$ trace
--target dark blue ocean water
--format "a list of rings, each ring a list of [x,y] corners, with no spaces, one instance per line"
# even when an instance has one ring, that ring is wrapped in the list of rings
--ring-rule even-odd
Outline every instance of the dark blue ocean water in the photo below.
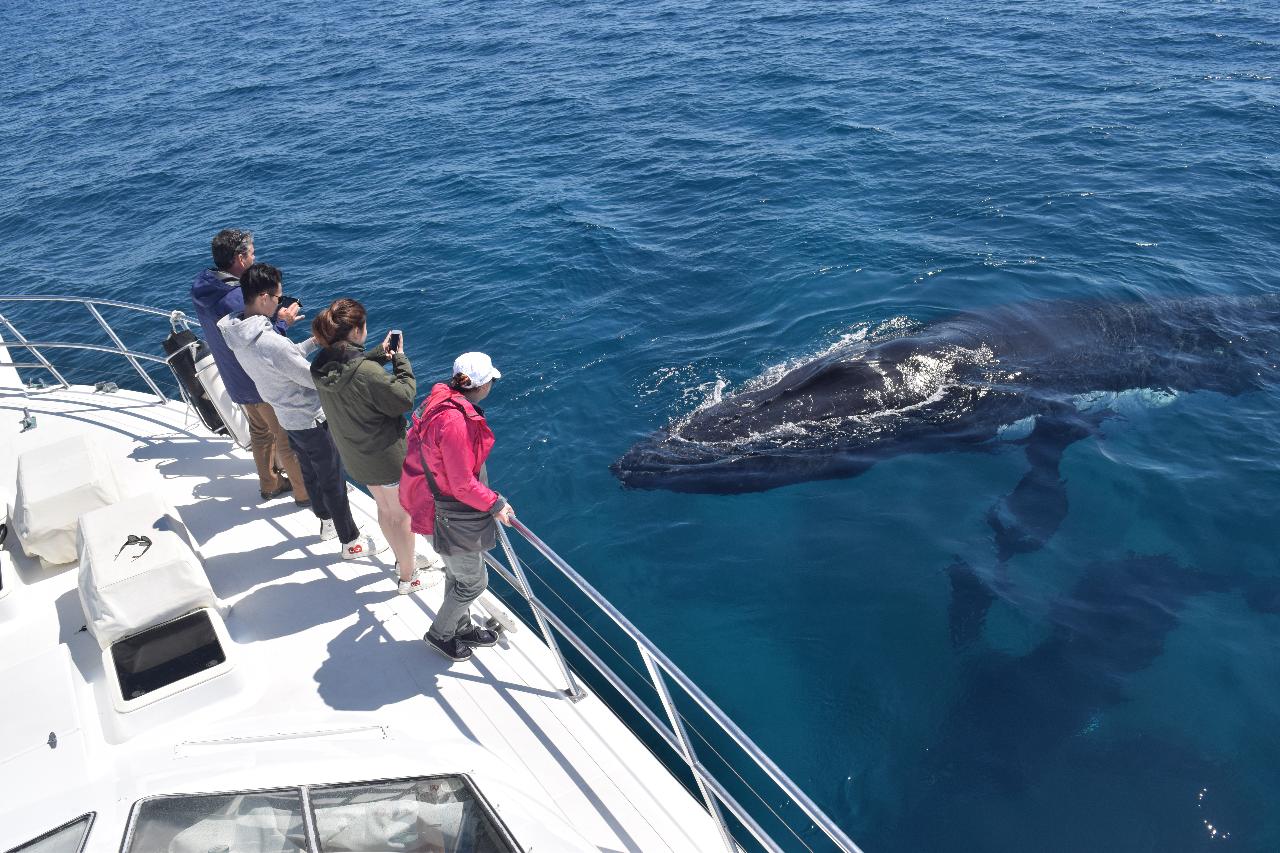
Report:
[[[623,491],[607,469],[636,439],[773,367],[818,353],[871,325],[1036,299],[1149,301],[1276,292],[1280,277],[1280,8],[1261,0],[1026,2],[415,3],[123,4],[10,0],[0,30],[0,215],[7,292],[73,292],[179,308],[215,231],[230,224],[254,230],[259,258],[284,268],[286,288],[312,309],[341,294],[365,300],[374,330],[402,327],[423,387],[465,349],[489,351],[505,374],[487,409],[499,440],[489,470],[523,517],[684,667],[868,851],[1280,850],[1280,619],[1268,591],[1279,577],[1280,401],[1268,376],[1250,393],[1131,398],[1061,459],[1068,511],[1042,546],[998,564],[988,513],[1028,470],[1021,448],[892,457],[861,476],[738,496]],[[951,566],[961,559],[1000,590],[975,639],[953,643]],[[52,312],[27,320],[72,334],[85,324]]]

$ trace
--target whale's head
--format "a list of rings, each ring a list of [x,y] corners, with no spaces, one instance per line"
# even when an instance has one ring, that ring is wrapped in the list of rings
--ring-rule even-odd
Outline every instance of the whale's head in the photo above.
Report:
[[[691,492],[729,493],[759,491],[802,481],[851,476],[868,468],[887,443],[897,442],[930,419],[950,412],[967,398],[963,372],[982,359],[954,348],[922,351],[918,340],[899,338],[853,349],[839,349],[748,384],[743,391],[714,400],[637,443],[610,468],[626,487]]]

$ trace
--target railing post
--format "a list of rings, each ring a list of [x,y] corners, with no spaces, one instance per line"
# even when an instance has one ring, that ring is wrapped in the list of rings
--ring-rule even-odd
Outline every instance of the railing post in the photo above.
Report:
[[[661,673],[652,657],[644,646],[638,643],[637,647],[649,673],[653,685],[667,714],[672,730],[678,741],[685,760],[694,777],[707,809],[716,823],[727,853],[738,853],[739,849],[729,831],[718,801],[703,780],[699,764],[684,725]]]
[[[25,348],[32,353],[37,359],[56,379],[64,389],[69,389],[70,385],[51,363],[35,348],[29,346]],[[4,315],[0,313],[0,321],[14,337],[18,342],[27,343],[27,339]]]
[[[84,304],[115,344],[120,352],[128,359],[138,373],[162,402],[167,402],[167,398],[161,390],[133,356],[129,352],[119,337],[105,320],[92,302],[85,301]]]
[[[529,604],[546,644],[551,651],[561,671],[567,686],[563,692],[573,702],[579,701],[586,695],[575,679],[559,648],[554,635],[537,605],[531,588],[518,558],[503,527],[499,524],[497,532],[498,538],[513,573],[518,581],[521,593]]]

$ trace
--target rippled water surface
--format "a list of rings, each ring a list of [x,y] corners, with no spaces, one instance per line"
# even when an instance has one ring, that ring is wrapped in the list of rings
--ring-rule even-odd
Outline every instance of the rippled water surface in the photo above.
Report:
[[[1275,506],[1280,490],[1280,401],[1266,356],[1241,392],[1147,388],[1072,404],[1105,413],[1037,483],[1046,499],[1023,518],[1009,509],[1036,462],[1028,424],[992,444],[957,452],[888,454],[860,475],[738,495],[623,490],[608,469],[635,441],[782,365],[797,364],[871,329],[1036,300],[1139,303],[1264,295],[1280,289],[1280,10],[1267,2],[1017,2],[426,3],[123,4],[10,2],[0,32],[0,219],[8,292],[75,292],[178,308],[219,227],[252,228],[260,258],[284,268],[286,288],[312,309],[341,294],[365,300],[374,330],[401,327],[423,386],[464,349],[488,350],[505,374],[487,409],[499,440],[489,470],[523,516],[691,674],[868,851],[1280,850],[1280,574]],[[55,337],[88,331],[80,317],[4,310]],[[1028,522],[1035,542],[1010,553],[999,525]],[[105,366],[81,363],[79,380],[104,379]],[[1277,332],[1262,316],[1244,338]]]

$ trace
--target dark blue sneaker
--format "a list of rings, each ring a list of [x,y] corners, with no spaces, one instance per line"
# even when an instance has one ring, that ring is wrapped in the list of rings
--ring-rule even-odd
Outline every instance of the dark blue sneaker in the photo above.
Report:
[[[423,636],[424,641],[431,647],[454,662],[462,662],[468,660],[472,655],[471,649],[467,646],[458,642],[456,637],[447,641],[440,641],[432,637],[428,632]]]
[[[457,643],[472,647],[490,647],[496,645],[499,639],[495,632],[478,626],[473,626],[470,630],[456,634],[454,639]]]

